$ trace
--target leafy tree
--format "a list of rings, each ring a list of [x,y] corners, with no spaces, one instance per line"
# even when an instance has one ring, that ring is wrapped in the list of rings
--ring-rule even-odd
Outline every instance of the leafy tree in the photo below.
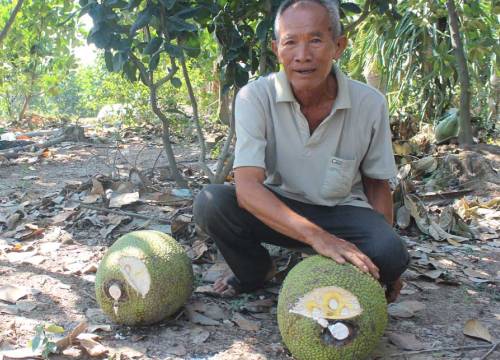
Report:
[[[11,27],[14,22],[16,16],[21,8],[24,1],[25,0],[19,0],[14,8],[10,14],[10,15],[5,24],[0,32],[0,44],[1,44],[3,40],[7,35],[7,34]]]
[[[0,51],[0,76],[2,87],[2,97],[11,116],[17,112],[17,121],[21,122],[31,102],[37,97],[43,95],[54,95],[57,91],[57,84],[65,78],[71,68],[75,66],[75,60],[70,49],[78,44],[77,34],[78,30],[76,20],[67,16],[76,8],[74,2],[70,0],[51,0],[49,1],[28,1],[22,9],[16,23],[1,46],[9,51]]]

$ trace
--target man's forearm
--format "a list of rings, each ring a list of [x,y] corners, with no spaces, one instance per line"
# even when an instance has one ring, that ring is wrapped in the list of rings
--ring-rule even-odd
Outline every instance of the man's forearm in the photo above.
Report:
[[[315,235],[325,231],[304,217],[292,210],[275,195],[263,185],[255,182],[249,182],[237,185],[237,190],[238,202],[240,206],[248,211],[264,223],[273,229],[289,237],[308,245],[312,245],[311,240]]]
[[[393,223],[393,209],[392,196],[389,183],[385,180],[372,179],[364,177],[363,180],[364,185],[365,193],[371,206],[379,213],[383,214],[387,222],[392,225]]]

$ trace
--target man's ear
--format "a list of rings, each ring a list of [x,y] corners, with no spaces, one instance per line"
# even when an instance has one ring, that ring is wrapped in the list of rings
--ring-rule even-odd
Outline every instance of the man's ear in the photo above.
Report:
[[[334,40],[335,44],[335,49],[333,58],[336,60],[338,60],[341,56],[345,50],[347,46],[348,40],[347,42],[347,37],[344,35],[340,35]]]

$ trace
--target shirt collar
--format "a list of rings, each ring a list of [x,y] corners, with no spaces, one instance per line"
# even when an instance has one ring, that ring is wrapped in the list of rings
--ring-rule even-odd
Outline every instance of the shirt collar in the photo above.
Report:
[[[351,108],[351,103],[349,91],[349,86],[348,82],[349,80],[345,74],[335,65],[333,65],[332,70],[335,74],[337,80],[338,88],[338,92],[337,97],[335,100],[334,107],[337,109],[344,109]],[[287,78],[284,70],[280,70],[276,75],[275,80],[276,98],[276,102],[296,102],[291,86]]]

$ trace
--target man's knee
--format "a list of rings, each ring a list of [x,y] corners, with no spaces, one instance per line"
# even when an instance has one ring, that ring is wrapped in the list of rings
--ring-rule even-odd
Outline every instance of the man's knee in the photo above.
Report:
[[[228,211],[232,206],[231,206],[235,201],[234,189],[227,185],[211,184],[204,187],[202,191],[195,198],[193,206],[193,214],[196,224],[206,232],[209,224],[216,222],[223,216],[224,211]]]
[[[383,238],[377,239],[377,254],[375,257],[374,261],[379,268],[382,282],[387,283],[391,283],[398,279],[404,271],[408,268],[409,262],[409,254],[403,241],[394,231]]]

